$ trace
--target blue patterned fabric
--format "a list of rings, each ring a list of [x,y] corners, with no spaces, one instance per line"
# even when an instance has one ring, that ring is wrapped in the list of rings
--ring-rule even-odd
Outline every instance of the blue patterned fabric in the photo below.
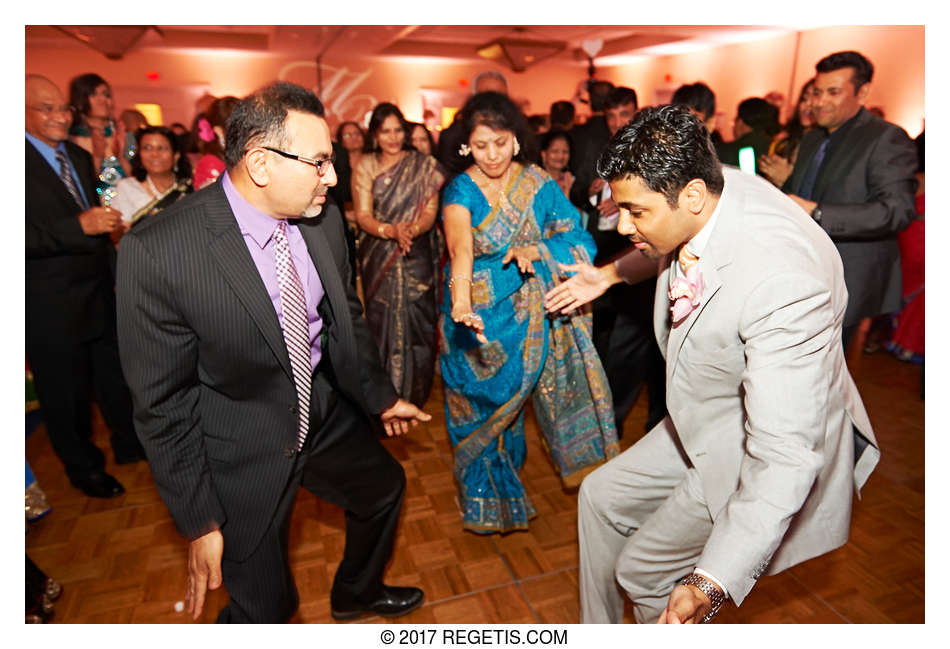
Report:
[[[478,532],[500,532],[526,528],[536,511],[518,476],[525,458],[524,406],[532,397],[544,442],[566,486],[576,486],[587,472],[619,452],[609,389],[590,337],[591,323],[588,313],[550,319],[543,308],[543,296],[559,279],[558,263],[589,262],[597,252],[592,238],[581,226],[580,214],[546,173],[533,165],[520,169],[506,189],[507,200],[493,210],[468,173],[457,176],[445,190],[444,205],[459,204],[470,211],[473,240],[472,308],[484,319],[487,344],[479,344],[469,329],[452,321],[450,291],[445,286],[440,322],[442,375],[445,385],[447,425],[455,453],[455,472],[465,528]],[[500,263],[510,247],[537,245],[542,259],[534,263],[535,275],[522,275],[516,263]]]

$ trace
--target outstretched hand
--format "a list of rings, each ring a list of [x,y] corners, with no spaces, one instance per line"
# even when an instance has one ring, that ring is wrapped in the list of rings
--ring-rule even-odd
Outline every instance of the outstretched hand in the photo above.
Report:
[[[380,415],[387,436],[391,436],[404,434],[408,432],[410,423],[413,427],[422,422],[427,422],[431,420],[432,416],[422,411],[418,407],[411,403],[402,399],[398,399],[394,404]]]
[[[571,272],[575,274],[546,293],[545,298],[545,308],[552,313],[567,314],[577,308],[592,301],[604,293],[611,285],[600,270],[588,263],[581,262],[573,264],[559,264],[560,271],[566,273]]]

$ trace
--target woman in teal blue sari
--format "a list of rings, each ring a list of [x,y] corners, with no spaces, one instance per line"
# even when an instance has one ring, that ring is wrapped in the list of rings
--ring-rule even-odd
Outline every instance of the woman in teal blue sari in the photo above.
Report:
[[[467,134],[460,154],[471,154],[475,163],[445,189],[444,225],[449,256],[441,320],[441,369],[445,386],[447,426],[455,454],[455,472],[465,528],[482,534],[525,529],[536,511],[518,476],[525,458],[524,411],[528,398],[532,398],[543,441],[565,486],[576,486],[589,471],[619,452],[610,394],[604,373],[591,341],[589,313],[550,319],[543,308],[543,294],[561,280],[557,264],[593,259],[596,250],[592,238],[581,226],[580,216],[551,177],[539,167],[521,162],[519,153],[524,121],[512,101],[500,93],[481,93],[468,100],[460,115]]]

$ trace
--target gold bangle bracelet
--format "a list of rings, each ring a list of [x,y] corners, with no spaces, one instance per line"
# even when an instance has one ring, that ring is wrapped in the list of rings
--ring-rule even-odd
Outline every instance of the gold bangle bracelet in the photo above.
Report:
[[[381,224],[378,229],[378,234],[380,238],[387,238],[385,235],[385,230],[386,224]]]
[[[471,278],[466,276],[451,276],[449,282],[449,286],[450,290],[454,287],[456,279],[457,280],[467,281],[471,284]]]

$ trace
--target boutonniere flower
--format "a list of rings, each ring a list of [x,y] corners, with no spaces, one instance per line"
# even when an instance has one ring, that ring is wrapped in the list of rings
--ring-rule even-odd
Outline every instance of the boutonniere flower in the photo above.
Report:
[[[685,278],[675,277],[672,281],[669,288],[670,306],[673,325],[677,325],[684,320],[700,303],[704,286],[703,279],[697,263],[688,270]]]

